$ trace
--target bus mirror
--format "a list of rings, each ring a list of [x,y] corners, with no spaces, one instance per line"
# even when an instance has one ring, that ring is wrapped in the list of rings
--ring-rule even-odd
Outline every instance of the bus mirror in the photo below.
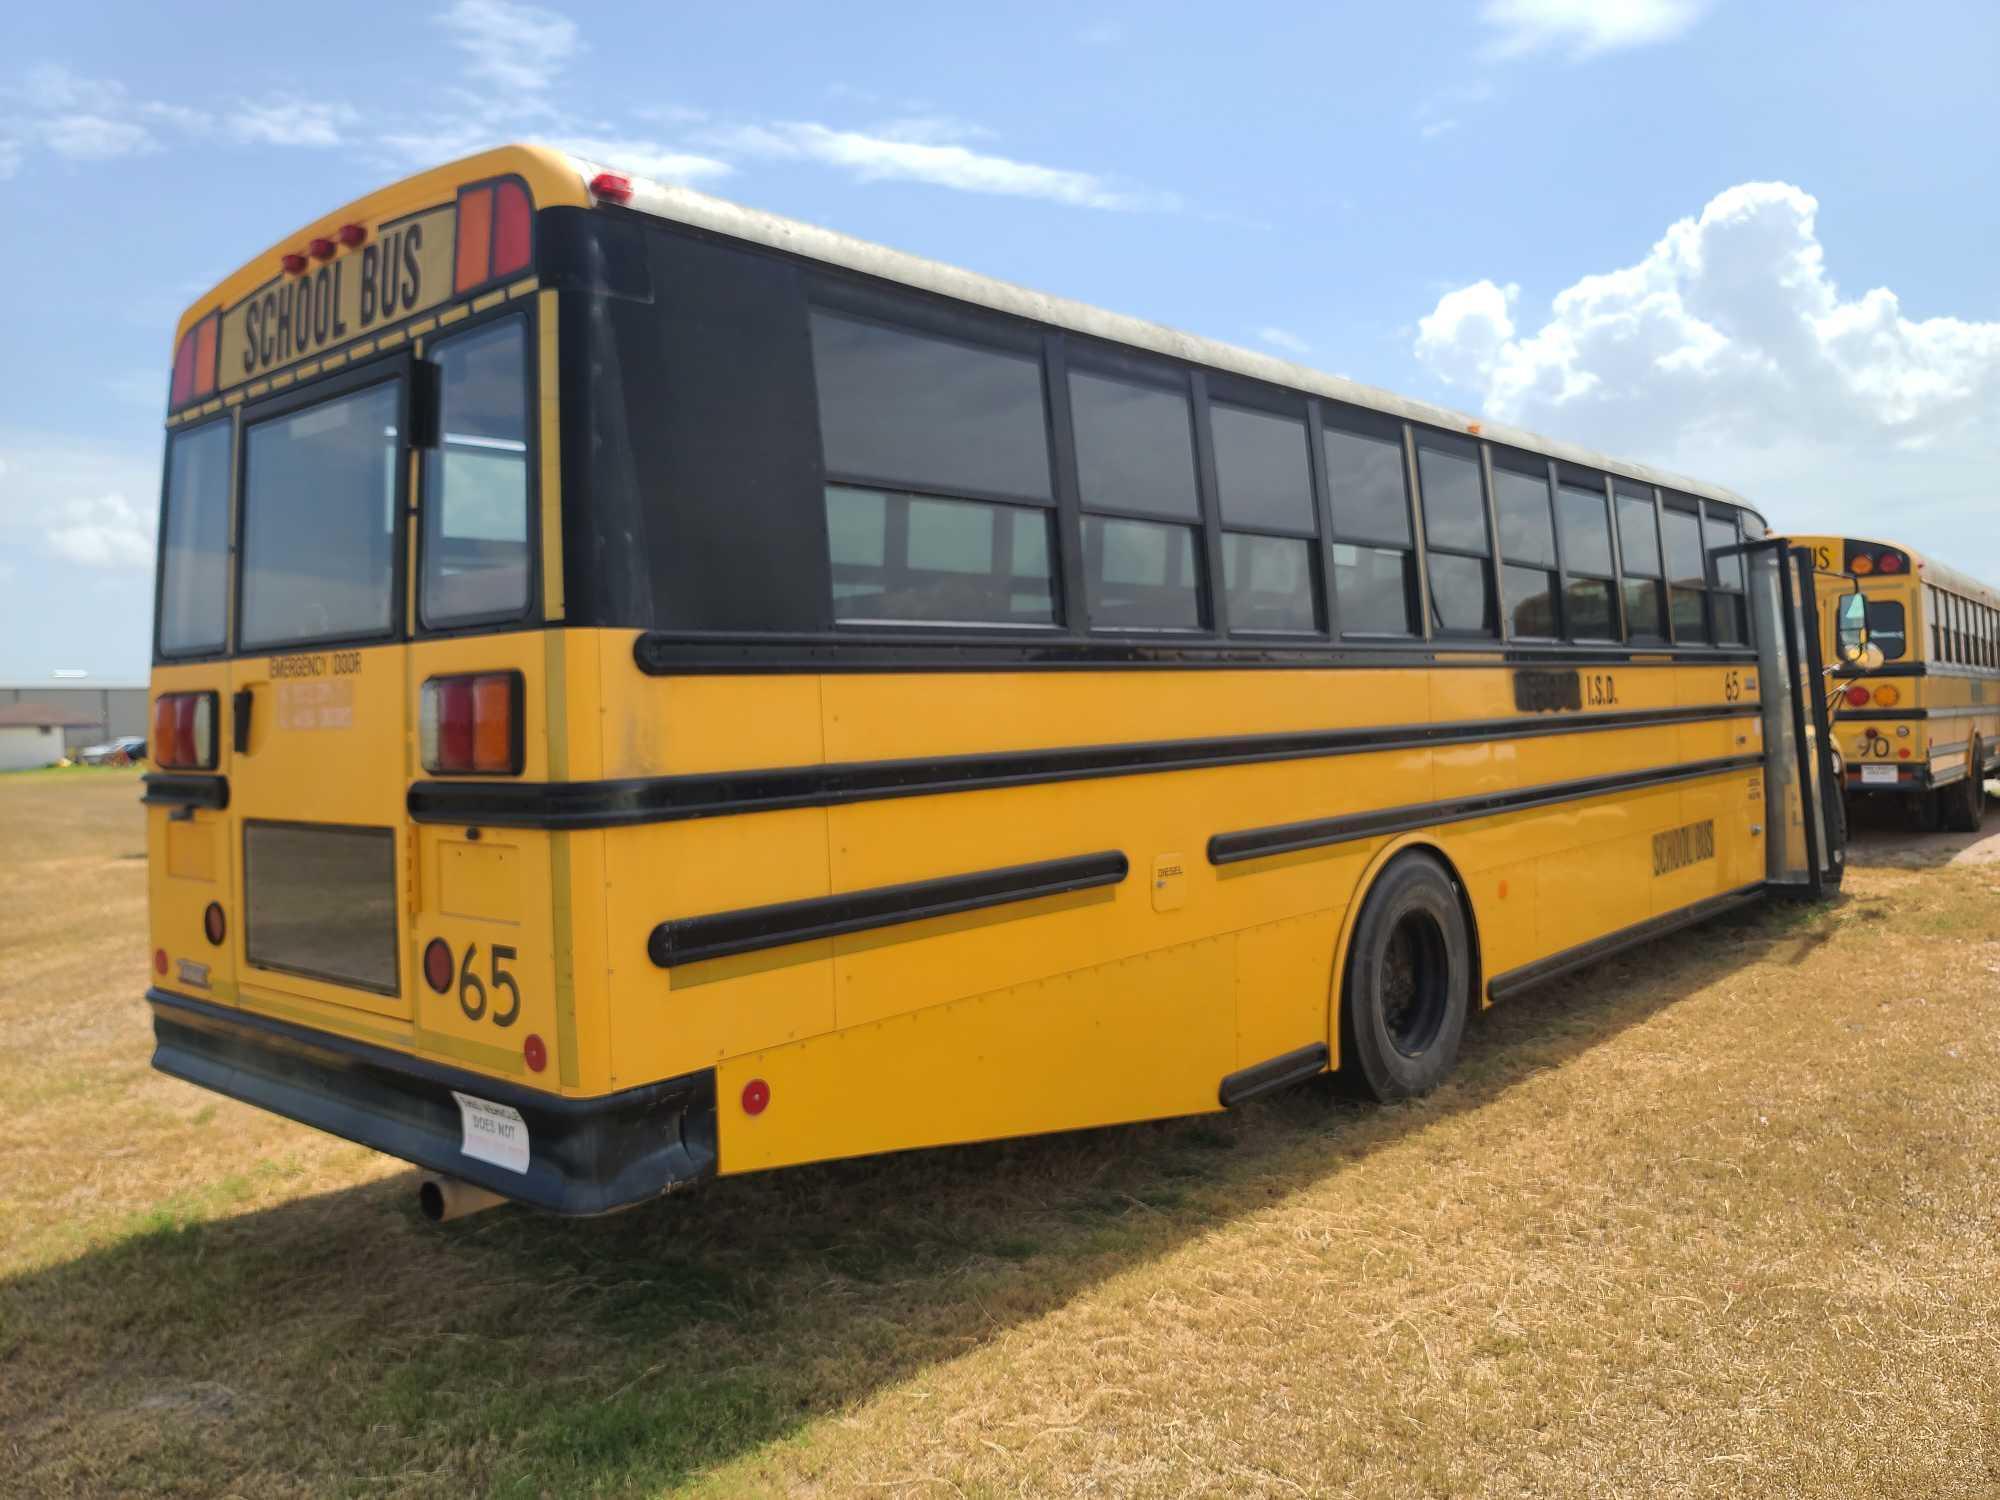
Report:
[[[1868,643],[1866,600],[1857,581],[1853,591],[1842,596],[1838,605],[1836,619],[1839,657],[1844,664],[1851,666],[1858,665]]]

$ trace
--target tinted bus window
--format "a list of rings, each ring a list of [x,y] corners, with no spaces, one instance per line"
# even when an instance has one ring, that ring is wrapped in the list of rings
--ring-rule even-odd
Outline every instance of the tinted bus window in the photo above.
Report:
[[[1704,599],[1706,572],[1699,517],[1691,512],[1668,506],[1660,512],[1674,636],[1677,641],[1706,641],[1708,637]]]
[[[1057,616],[1050,564],[1052,513],[1042,508],[904,495],[831,485],[825,493],[835,619],[843,623],[925,622],[943,624],[1053,625]]]
[[[1222,540],[1229,627],[1233,630],[1316,635],[1322,628],[1310,542],[1287,537],[1227,532]]]
[[[1866,623],[1869,639],[1879,646],[1886,660],[1902,659],[1907,653],[1906,618],[1903,602],[1890,599],[1867,599],[1866,604]]]
[[[871,323],[816,309],[811,314],[812,342],[825,465],[829,474],[917,490],[1000,494],[1045,499],[1051,495],[1045,399],[1040,360],[1035,356],[977,346]]]
[[[397,471],[401,450],[397,429],[401,382],[378,385],[251,426],[246,430],[243,491],[243,586],[240,635],[243,646],[266,647],[385,634],[394,626]]]
[[[1201,578],[1192,528],[1086,514],[1083,531],[1091,623],[1101,629],[1194,630],[1202,628]]]
[[[1408,548],[1412,542],[1403,446],[1400,441],[1342,430],[1328,423],[1322,434],[1332,509],[1334,534],[1341,539]]]
[[[1211,402],[1210,417],[1216,460],[1221,520],[1225,527],[1288,532],[1312,536],[1316,531],[1305,421]]]
[[[159,647],[162,655],[182,655],[221,650],[226,642],[227,577],[232,423],[226,419],[176,433],[170,442],[162,540],[163,563],[159,612]]]
[[[1555,604],[1557,583],[1555,534],[1546,467],[1529,474],[1495,460],[1493,473],[1494,497],[1501,542],[1503,595],[1511,632],[1516,637],[1553,638],[1562,633]]]
[[[428,626],[520,617],[529,603],[529,431],[525,323],[511,318],[438,342],[427,356],[440,367],[440,441],[424,454],[422,618]]]
[[[1199,515],[1189,403],[1186,394],[1073,370],[1069,378],[1082,500],[1086,507],[1112,509],[1193,520]]]

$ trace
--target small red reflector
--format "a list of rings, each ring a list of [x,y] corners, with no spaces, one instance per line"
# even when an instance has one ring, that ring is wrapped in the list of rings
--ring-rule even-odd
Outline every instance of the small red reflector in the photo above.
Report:
[[[165,949],[156,949],[153,959],[153,965],[157,974],[164,976],[168,970],[168,956]]]
[[[317,237],[309,242],[309,253],[315,260],[326,261],[332,259],[339,247],[332,238]]]
[[[1859,707],[1866,706],[1871,701],[1869,689],[1863,685],[1857,683],[1850,686],[1845,690],[1845,699],[1850,706]]]
[[[294,252],[284,255],[281,259],[281,267],[286,274],[297,275],[304,273],[309,264],[307,256],[302,253]]]
[[[423,968],[426,981],[436,993],[443,994],[449,990],[453,976],[454,964],[451,949],[442,938],[433,938],[424,950]]]
[[[622,174],[601,171],[589,183],[589,190],[596,199],[623,205],[630,202],[634,191],[630,178]]]
[[[340,244],[350,249],[358,247],[365,242],[368,232],[366,227],[356,222],[342,225],[336,234]]]
[[[224,940],[226,932],[226,925],[224,913],[219,903],[211,902],[205,910],[203,919],[204,933],[211,945],[220,946]]]
[[[753,1116],[761,1114],[770,1102],[770,1087],[763,1079],[754,1079],[745,1084],[741,1097],[741,1103],[744,1113]]]
[[[1906,759],[1910,759],[1912,751],[1906,747],[1898,750],[1899,758]]]
[[[545,1069],[547,1062],[547,1052],[545,1043],[539,1035],[530,1033],[524,1040],[523,1047],[524,1061],[530,1070],[539,1073]]]

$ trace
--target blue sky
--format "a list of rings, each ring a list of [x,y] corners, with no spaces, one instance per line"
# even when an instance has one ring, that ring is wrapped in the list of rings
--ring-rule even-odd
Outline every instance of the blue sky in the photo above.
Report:
[[[1992,272],[2000,205],[1989,178],[2000,119],[1990,73],[2000,49],[2000,9],[1977,3],[1754,5],[1742,0],[1446,0],[1436,4],[944,6],[371,4],[332,7],[13,7],[0,23],[0,369],[0,682],[41,681],[56,667],[136,681],[146,673],[160,416],[177,311],[230,269],[313,216],[402,174],[505,139],[535,138],[860,236],[1734,485],[1782,526],[1890,534],[2000,583],[2000,282]]]

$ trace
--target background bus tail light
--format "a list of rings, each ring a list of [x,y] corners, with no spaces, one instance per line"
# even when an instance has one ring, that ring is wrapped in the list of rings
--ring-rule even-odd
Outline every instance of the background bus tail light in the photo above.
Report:
[[[164,769],[213,769],[216,764],[217,694],[210,692],[161,694],[154,701],[151,736],[148,749],[154,764]]]
[[[1868,688],[1864,685],[1858,683],[1849,686],[1845,691],[1844,696],[1847,703],[1853,707],[1866,707],[1870,701],[1870,693]]]
[[[426,771],[435,774],[518,774],[521,768],[523,687],[521,673],[508,671],[433,678],[423,684],[420,714],[422,759]]]
[[[1892,684],[1882,684],[1875,688],[1872,695],[1875,705],[1884,708],[1894,708],[1900,701],[1900,693],[1898,688]]]

